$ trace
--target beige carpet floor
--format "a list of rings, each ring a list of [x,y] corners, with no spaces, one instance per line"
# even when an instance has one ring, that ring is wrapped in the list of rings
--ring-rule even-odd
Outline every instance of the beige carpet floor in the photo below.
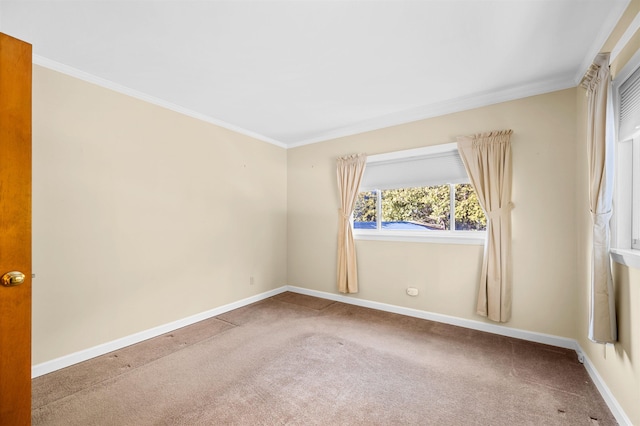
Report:
[[[35,379],[33,380],[33,425],[442,425],[615,425],[615,420],[573,351],[291,293],[285,293],[176,331]]]

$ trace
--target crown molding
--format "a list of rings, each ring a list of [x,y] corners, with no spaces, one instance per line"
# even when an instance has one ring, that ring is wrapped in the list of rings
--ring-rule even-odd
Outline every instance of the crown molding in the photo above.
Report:
[[[116,83],[38,55],[33,55],[33,63],[91,83],[197,119],[267,143],[272,144],[284,149],[288,149],[381,129],[453,113],[477,108],[565,89],[577,86],[571,76],[531,83],[520,86],[489,92],[485,92],[469,96],[417,107],[363,121],[352,126],[348,126],[322,133],[313,137],[289,143],[285,143],[180,106],[129,88]]]
[[[311,138],[288,144],[288,148],[293,148],[376,130],[449,114],[491,105],[565,89],[576,87],[572,74],[564,77],[489,92],[485,92],[465,97],[435,103],[418,107],[360,122],[353,126],[349,126],[333,130]]]
[[[587,52],[574,78],[575,86],[579,85],[585,73],[593,62],[594,59],[600,52],[618,23],[624,14],[631,0],[629,0],[624,8],[620,8],[619,14],[609,16],[607,21],[600,27],[601,31],[595,39],[591,47]],[[614,58],[613,51],[609,62],[612,62]],[[615,48],[618,48],[619,41]],[[626,31],[623,37],[625,37]]]
[[[33,54],[33,63],[35,64],[108,89],[182,114],[226,129],[285,149],[287,148],[287,144],[240,127],[172,103],[146,94],[108,80],[60,63],[38,55]]]

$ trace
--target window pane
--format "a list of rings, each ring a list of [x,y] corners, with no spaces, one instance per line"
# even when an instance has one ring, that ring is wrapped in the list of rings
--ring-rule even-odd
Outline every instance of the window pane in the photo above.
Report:
[[[382,229],[419,230],[449,230],[450,196],[450,185],[445,185],[435,186],[385,190],[381,192],[382,202]]]
[[[455,230],[469,231],[478,230],[482,231],[486,230],[486,216],[478,201],[477,195],[470,184],[457,184],[455,187]]]
[[[377,198],[376,191],[367,191],[365,192],[359,192],[353,215],[354,225],[354,229],[377,229],[376,222]]]

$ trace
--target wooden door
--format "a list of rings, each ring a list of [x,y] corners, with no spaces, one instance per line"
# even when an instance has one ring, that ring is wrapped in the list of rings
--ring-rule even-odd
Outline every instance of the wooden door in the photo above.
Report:
[[[31,45],[4,34],[0,33],[0,278],[0,348],[0,425],[29,425],[31,421],[31,222],[31,102],[32,54]],[[10,277],[4,274],[14,271],[25,274],[22,283],[17,273]]]

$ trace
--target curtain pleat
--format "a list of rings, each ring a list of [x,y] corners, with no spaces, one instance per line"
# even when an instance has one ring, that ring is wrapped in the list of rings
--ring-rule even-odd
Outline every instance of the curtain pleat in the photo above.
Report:
[[[511,145],[510,140],[512,130],[506,130],[468,136],[458,137],[458,148],[473,187],[477,194],[479,202],[487,216],[487,230],[477,303],[477,313],[497,322],[508,322],[511,316],[512,304],[511,248],[511,197],[512,175]]]
[[[366,155],[358,154],[337,159],[337,172],[338,186],[341,204],[338,214],[338,247],[337,274],[338,288],[341,293],[358,293],[358,286],[357,267],[355,247],[350,217],[354,209],[366,164]]]
[[[614,139],[610,93],[609,53],[599,54],[583,79],[581,86],[586,88],[588,97],[587,138],[587,145],[589,160],[589,182],[590,208],[593,224],[593,238],[590,293],[589,323],[588,338],[597,343],[611,343],[617,341],[617,330],[615,306],[615,300],[610,257],[610,222],[612,215],[613,183],[613,145]]]

